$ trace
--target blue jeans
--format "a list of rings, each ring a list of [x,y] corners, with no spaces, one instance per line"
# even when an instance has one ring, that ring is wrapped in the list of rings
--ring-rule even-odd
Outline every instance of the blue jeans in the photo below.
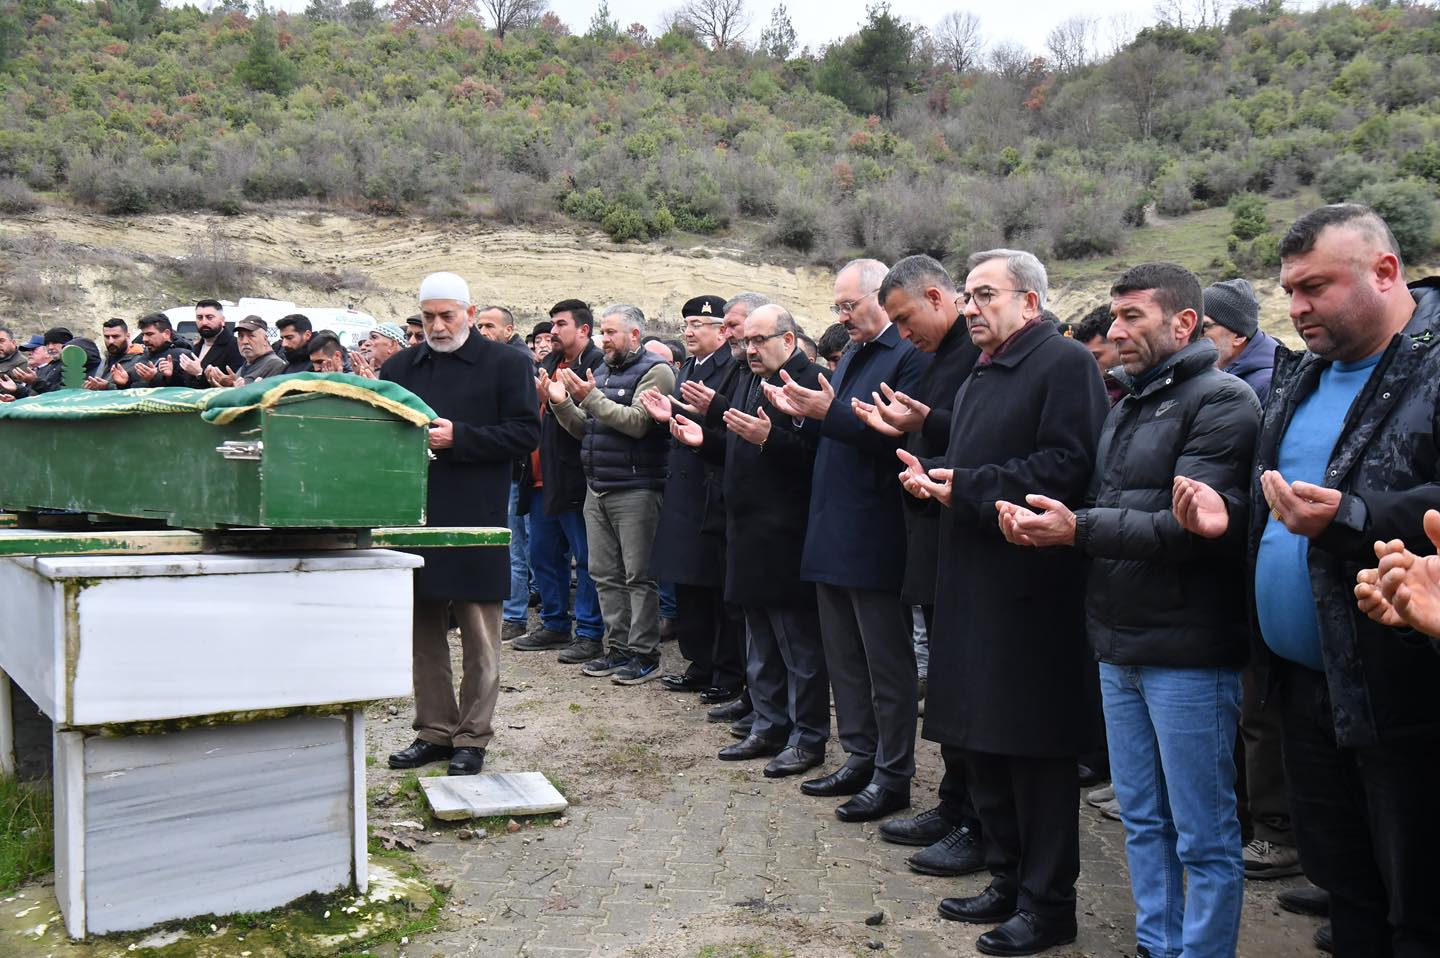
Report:
[[[537,588],[541,596],[541,620],[545,629],[569,634],[571,627],[570,602],[571,556],[575,559],[577,584],[575,596],[575,635],[600,642],[605,631],[595,587],[588,572],[588,548],[584,519],[580,510],[562,512],[554,516],[545,515],[538,505],[529,516],[530,561]]]
[[[1124,667],[1101,663],[1099,667],[1113,783],[1126,831],[1126,850],[1136,911],[1136,939],[1155,958],[1228,958],[1236,952],[1244,888],[1241,833],[1236,809],[1234,751],[1241,696],[1239,670],[1211,668]]]
[[[503,605],[503,618],[506,622],[527,623],[530,586],[529,531],[529,516],[517,515],[519,492],[519,482],[511,481],[508,511],[508,523],[511,535],[509,550],[510,576],[510,587],[509,596]]]
[[[678,610],[675,586],[671,583],[657,580],[657,584],[659,607],[659,617],[673,619],[677,618]]]

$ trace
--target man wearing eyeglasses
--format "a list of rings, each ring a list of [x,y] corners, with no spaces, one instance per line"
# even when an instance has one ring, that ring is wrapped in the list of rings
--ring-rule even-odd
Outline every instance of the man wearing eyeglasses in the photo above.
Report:
[[[943,899],[940,915],[951,920],[999,925],[979,937],[976,947],[985,954],[1026,955],[1076,938],[1075,883],[1079,873],[1077,756],[1088,743],[1086,670],[1094,674],[1083,627],[1083,559],[1074,549],[1032,549],[1008,543],[1001,534],[995,502],[1036,492],[1074,507],[1082,501],[1093,469],[1100,430],[1109,407],[1097,365],[1084,346],[1063,336],[1042,315],[1048,283],[1043,264],[1029,252],[999,249],[973,254],[961,299],[970,336],[983,354],[955,398],[945,458],[923,462],[901,448],[902,482],[912,495],[948,506],[942,519],[930,655],[931,688],[946,692],[927,698],[925,737],[959,749],[971,798],[982,825],[992,882],[979,896]]]
[[[668,473],[651,558],[651,574],[675,585],[677,610],[675,630],[681,653],[690,662],[683,673],[662,676],[661,683],[672,692],[699,692],[703,703],[711,705],[737,698],[744,685],[744,633],[738,610],[726,608],[724,601],[724,506],[721,491],[721,467],[704,462],[695,449],[672,439],[668,462]],[[676,376],[676,396],[685,383],[703,383],[708,389],[725,393],[741,368],[727,347],[723,326],[725,299],[714,295],[703,295],[688,300],[682,307],[685,345],[689,355]],[[657,423],[670,422],[673,397],[651,389],[640,398]]]
[[[884,382],[903,392],[913,391],[931,359],[902,337],[875,296],[888,270],[884,263],[868,259],[849,262],[836,277],[833,308],[852,342],[833,374],[833,384],[821,376],[818,388],[806,388],[781,371],[784,386],[764,385],[767,400],[784,415],[819,420],[820,432],[800,578],[815,583],[826,659],[835,699],[839,739],[848,757],[841,769],[802,784],[801,792],[814,796],[853,796],[835,810],[841,821],[871,821],[909,806],[917,704],[916,664],[908,611],[901,598],[906,546],[901,500],[892,463],[900,438],[871,431],[857,416],[849,401],[857,397],[868,401]]]
[[[813,584],[799,580],[819,423],[782,414],[765,398],[761,383],[782,384],[781,371],[808,388],[818,389],[821,371],[797,345],[798,327],[789,312],[777,304],[766,304],[748,314],[741,343],[747,354],[747,370],[736,378],[735,402],[722,413],[719,429],[706,428],[681,413],[672,419],[672,433],[680,443],[697,448],[708,462],[723,462],[727,539],[725,597],[743,606],[750,637],[747,672],[755,716],[747,737],[719,753],[722,761],[774,756],[762,773],[771,778],[802,774],[822,763],[829,734],[829,694]]]
[[[935,358],[911,395],[882,384],[870,403],[857,397],[851,403],[858,417],[879,434],[902,438],[906,450],[921,459],[943,456],[949,440],[951,413],[956,394],[971,372],[980,354],[960,314],[961,297],[944,266],[929,256],[917,255],[901,259],[884,278],[878,297],[902,336]],[[880,838],[897,844],[923,847],[907,861],[920,874],[956,876],[982,870],[985,862],[979,824],[968,794],[961,752],[956,746],[941,744],[945,770],[939,790],[940,804],[912,818],[887,821],[879,827]],[[906,496],[907,549],[903,598],[922,609],[927,633],[934,629],[935,583],[943,508],[933,501]]]

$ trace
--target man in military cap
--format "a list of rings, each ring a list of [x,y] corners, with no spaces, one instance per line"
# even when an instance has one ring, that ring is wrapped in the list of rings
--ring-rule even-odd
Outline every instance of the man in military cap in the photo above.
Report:
[[[675,630],[681,652],[690,663],[684,673],[664,676],[661,682],[671,691],[699,692],[703,703],[714,704],[738,697],[744,685],[745,665],[743,620],[736,608],[724,605],[724,514],[721,466],[704,462],[697,450],[672,439],[669,455],[669,472],[651,559],[652,573],[675,585],[677,605]],[[687,301],[681,309],[687,358],[680,367],[672,397],[653,391],[641,396],[646,408],[658,422],[668,422],[675,408],[699,421],[704,418],[676,399],[685,382],[697,382],[723,395],[743,368],[727,347],[724,329],[725,299],[714,295],[701,295]]]

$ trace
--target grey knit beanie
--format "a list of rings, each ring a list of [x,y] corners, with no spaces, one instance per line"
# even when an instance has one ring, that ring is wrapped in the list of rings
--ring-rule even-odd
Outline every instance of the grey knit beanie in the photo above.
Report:
[[[1242,277],[1208,286],[1203,293],[1204,312],[1206,316],[1237,334],[1248,338],[1254,336],[1258,328],[1259,300],[1251,284]]]

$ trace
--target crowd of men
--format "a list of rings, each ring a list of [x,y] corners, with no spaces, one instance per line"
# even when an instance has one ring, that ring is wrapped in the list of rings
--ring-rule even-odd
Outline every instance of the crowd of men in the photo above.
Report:
[[[762,760],[765,777],[802,776],[826,765],[833,715],[840,762],[798,786],[804,796],[834,799],[842,822],[877,821],[882,840],[917,848],[907,864],[925,875],[991,874],[982,894],[941,900],[943,918],[992,926],[976,943],[983,954],[1028,955],[1075,940],[1079,788],[1111,781],[1088,797],[1123,822],[1139,957],[1222,956],[1237,952],[1245,879],[1304,874],[1314,885],[1281,893],[1283,906],[1330,917],[1316,942],[1342,956],[1440,955],[1440,919],[1426,890],[1440,830],[1427,806],[1440,784],[1440,511],[1440,401],[1440,279],[1406,285],[1400,251],[1385,222],[1365,206],[1342,203],[1303,215],[1280,241],[1281,282],[1303,350],[1292,350],[1259,329],[1259,298],[1244,279],[1209,285],[1173,263],[1138,264],[1115,279],[1109,300],[1072,326],[1046,312],[1047,270],[1032,253],[1000,248],[970,255],[962,284],[929,256],[849,262],[834,278],[834,326],[811,343],[785,306],[755,292],[695,295],[682,306],[683,343],[650,337],[640,308],[563,299],[522,339],[509,309],[473,303],[464,278],[439,272],[423,279],[411,330],[378,329],[366,351],[333,349],[296,316],[281,321],[273,355],[263,321],[242,320],[231,339],[213,330],[218,303],[197,306],[200,349],[177,345],[168,324],[146,316],[140,353],[121,326],[86,387],[229,384],[307,368],[374,376],[406,386],[432,406],[429,522],[440,525],[510,525],[512,550],[431,550],[416,577],[414,652],[417,739],[388,762],[400,769],[447,761],[452,775],[479,772],[492,737],[502,641],[627,687],[651,682],[702,699],[737,738],[719,760]],[[911,807],[917,718],[945,764],[935,803],[914,817],[888,817]],[[0,334],[0,387],[42,391],[44,362],[17,381],[14,338]],[[661,676],[660,644],[670,631],[687,666]],[[446,634],[460,626],[463,673],[456,689]]]

